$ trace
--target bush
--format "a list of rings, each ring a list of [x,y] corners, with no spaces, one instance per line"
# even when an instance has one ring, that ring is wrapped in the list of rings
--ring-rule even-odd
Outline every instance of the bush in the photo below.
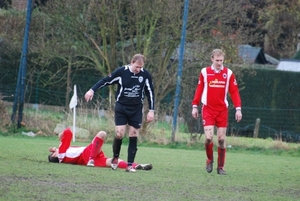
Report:
[[[7,108],[5,102],[3,101],[3,97],[1,93],[0,96],[0,120],[1,118],[0,125],[0,131],[4,130],[4,127],[9,125],[10,124],[10,120],[9,115],[6,109]]]

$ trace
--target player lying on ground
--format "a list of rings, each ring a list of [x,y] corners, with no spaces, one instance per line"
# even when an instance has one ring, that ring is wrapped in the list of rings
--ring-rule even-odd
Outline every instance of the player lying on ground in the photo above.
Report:
[[[102,131],[98,132],[91,143],[86,147],[70,146],[73,134],[71,130],[68,128],[63,131],[63,132],[59,134],[60,143],[59,148],[53,147],[48,148],[50,153],[48,157],[49,162],[60,163],[65,163],[82,165],[86,165],[91,167],[95,166],[96,167],[111,167],[111,158],[107,158],[101,148],[105,140],[106,136],[106,132]],[[133,166],[134,170],[151,170],[153,165],[149,164],[140,164],[134,163]],[[127,162],[120,159],[118,161],[118,167],[123,169],[127,169]]]

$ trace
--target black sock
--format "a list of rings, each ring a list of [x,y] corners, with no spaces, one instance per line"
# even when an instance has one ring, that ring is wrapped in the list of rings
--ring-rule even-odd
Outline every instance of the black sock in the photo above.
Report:
[[[115,136],[113,144],[113,156],[114,158],[118,158],[120,153],[122,143],[122,139],[117,139]]]
[[[127,162],[128,162],[128,166],[132,166],[132,165],[134,161],[137,150],[137,137],[129,137],[128,155]]]

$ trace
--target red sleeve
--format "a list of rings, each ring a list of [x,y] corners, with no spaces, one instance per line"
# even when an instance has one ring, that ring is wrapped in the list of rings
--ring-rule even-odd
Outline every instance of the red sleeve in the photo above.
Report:
[[[201,73],[200,73],[198,82],[194,96],[194,98],[192,102],[192,106],[197,105],[195,106],[199,106],[203,91],[204,87],[204,79],[202,74],[202,70]]]
[[[240,96],[237,82],[234,74],[232,74],[230,78],[229,88],[229,92],[231,97],[231,99],[236,109],[237,108],[241,108],[241,100]]]
[[[71,143],[72,137],[72,131],[68,128],[64,130],[62,135],[60,143],[59,148],[58,154],[59,162],[63,162],[62,161],[64,158],[66,154],[67,149],[69,148]]]

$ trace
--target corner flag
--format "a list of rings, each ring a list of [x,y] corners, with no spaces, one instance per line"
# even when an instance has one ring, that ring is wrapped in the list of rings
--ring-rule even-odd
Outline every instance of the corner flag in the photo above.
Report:
[[[76,134],[75,130],[76,114],[77,98],[77,94],[76,85],[74,85],[74,93],[69,104],[70,109],[73,109],[74,110],[73,115],[73,130],[72,128],[73,136],[73,142],[75,142],[75,132]]]
[[[74,85],[74,93],[69,104],[70,109],[72,109],[77,106],[77,96],[76,85]]]

